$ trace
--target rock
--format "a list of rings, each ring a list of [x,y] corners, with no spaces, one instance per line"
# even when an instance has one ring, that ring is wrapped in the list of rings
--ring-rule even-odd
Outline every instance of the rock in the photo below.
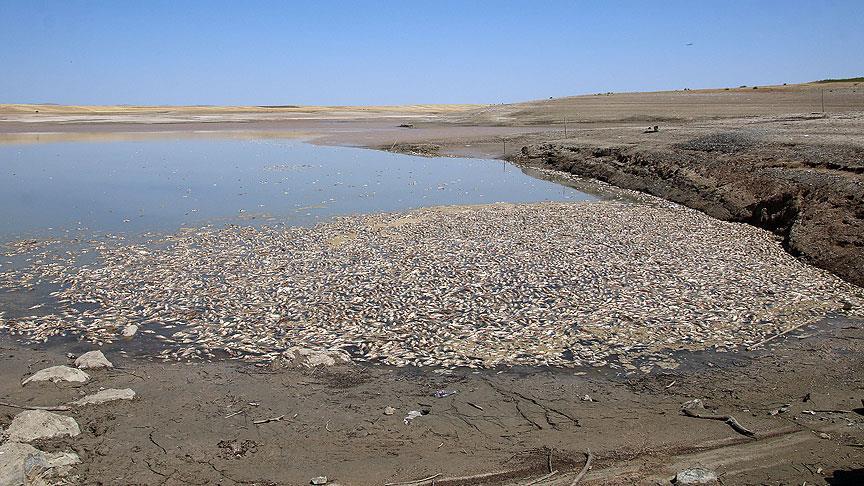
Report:
[[[127,339],[131,339],[136,334],[138,330],[138,326],[133,324],[129,324],[124,327],[121,333],[122,337]]]
[[[23,381],[21,385],[26,385],[32,381],[46,381],[57,382],[64,381],[82,383],[87,381],[90,377],[86,373],[77,369],[62,365],[46,368],[38,371],[28,378]]]
[[[327,477],[325,476],[318,476],[320,477],[315,477],[310,480],[310,484],[315,485],[326,485],[328,481]]]
[[[80,429],[74,418],[57,414],[52,412],[40,410],[26,410],[16,415],[6,431],[9,442],[21,442],[25,443],[40,439],[47,439],[65,436],[76,436],[80,434]]]
[[[116,400],[132,400],[137,394],[131,389],[127,388],[125,389],[106,389],[86,396],[78,400],[72,402],[72,405],[80,406],[100,404]]]
[[[390,406],[385,407],[385,408],[383,413],[386,415],[391,415],[395,414],[396,410],[396,409]]]
[[[715,472],[705,468],[690,468],[678,472],[673,482],[677,485],[706,485],[715,484],[718,482],[718,478]]]
[[[72,466],[81,462],[77,454],[70,452],[45,453],[28,444],[13,442],[8,442],[0,446],[0,485],[5,486],[10,485],[33,485],[46,484],[44,480],[53,477],[61,477],[67,475],[70,471]]]
[[[315,350],[307,348],[293,347],[287,351],[293,364],[304,367],[311,368],[318,366],[333,366],[339,364],[347,364],[351,363],[350,356],[345,351],[339,350]]]
[[[90,351],[82,355],[75,360],[75,366],[80,369],[90,369],[113,368],[113,364],[106,358],[102,352],[97,350],[98,351]]]
[[[827,434],[823,432],[821,432],[817,435],[822,439],[826,439],[827,440],[831,438],[830,435]]]

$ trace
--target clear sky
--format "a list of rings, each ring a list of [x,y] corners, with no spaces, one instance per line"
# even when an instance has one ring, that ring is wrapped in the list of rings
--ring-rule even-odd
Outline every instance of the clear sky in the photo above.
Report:
[[[495,103],[606,91],[631,91],[769,84],[864,75],[864,0],[832,1],[807,0],[625,1],[481,1],[411,0],[342,2],[323,0],[293,1],[156,1],[0,0],[0,102],[49,102],[69,104],[307,104]]]

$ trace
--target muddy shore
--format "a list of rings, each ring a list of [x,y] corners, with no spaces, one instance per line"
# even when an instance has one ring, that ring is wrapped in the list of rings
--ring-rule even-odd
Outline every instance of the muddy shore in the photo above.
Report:
[[[310,478],[325,475],[336,484],[371,485],[414,480],[440,474],[438,484],[478,484],[482,481],[443,480],[486,473],[502,473],[484,484],[523,484],[548,473],[549,462],[558,473],[547,485],[569,485],[590,448],[596,459],[583,484],[667,484],[679,469],[700,466],[718,471],[724,484],[854,484],[861,479],[864,418],[860,403],[864,322],[835,321],[814,325],[766,350],[747,354],[681,356],[686,365],[676,370],[624,378],[600,370],[577,374],[542,368],[502,373],[459,371],[451,375],[432,374],[418,369],[357,366],[304,370],[275,367],[256,367],[228,362],[198,363],[159,363],[107,353],[117,369],[90,373],[93,379],[87,384],[38,384],[21,387],[20,380],[43,367],[70,363],[64,353],[85,351],[87,346],[62,346],[32,350],[4,340],[0,397],[20,405],[57,405],[104,388],[133,388],[137,398],[78,410],[72,414],[81,426],[81,436],[40,444],[47,451],[73,449],[82,459],[70,484],[308,484]],[[679,411],[681,404],[697,396],[718,413],[731,414],[758,435],[756,439],[744,437],[722,422],[685,417]],[[0,408],[0,422],[5,427],[20,410]],[[406,425],[402,420],[411,409],[429,411]],[[437,399],[432,394],[441,389],[456,390],[456,395]],[[283,420],[259,425],[253,421],[282,416]],[[387,406],[396,409],[392,416],[384,413]]]

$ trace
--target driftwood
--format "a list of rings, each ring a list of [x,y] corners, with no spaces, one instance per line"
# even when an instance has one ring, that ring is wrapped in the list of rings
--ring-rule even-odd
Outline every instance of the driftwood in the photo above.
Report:
[[[253,421],[253,424],[258,425],[266,423],[273,422],[281,421],[284,419],[284,415],[282,415],[277,417],[258,420]]]
[[[791,328],[769,337],[760,342],[750,346],[746,349],[752,350],[762,346],[775,339],[784,336],[789,333],[797,330],[807,325],[811,324],[810,320],[805,322]]]
[[[682,405],[681,410],[686,416],[697,418],[723,421],[729,425],[737,432],[743,435],[754,438],[756,434],[742,425],[731,415],[717,415],[701,413],[706,410],[702,401],[698,399],[694,399]]]
[[[537,484],[546,480],[557,474],[558,472],[557,470],[553,470],[553,471],[544,475],[532,481],[525,484],[524,486],[531,486]]]
[[[59,406],[39,406],[19,405],[3,401],[0,401],[0,406],[4,406],[12,408],[27,410],[33,410],[56,411],[69,411],[71,407],[61,405]]]
[[[403,482],[389,483],[385,483],[385,486],[408,486],[419,485],[423,483],[431,481],[441,476],[440,473],[421,479]]]
[[[580,481],[581,481],[590,469],[593,461],[593,455],[589,448],[586,452],[586,461],[583,467],[577,475],[572,481],[570,486],[574,486]]]

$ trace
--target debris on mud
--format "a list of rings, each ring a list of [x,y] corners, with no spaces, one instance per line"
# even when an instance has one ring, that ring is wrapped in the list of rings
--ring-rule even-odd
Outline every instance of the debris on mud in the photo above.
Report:
[[[222,440],[217,445],[223,452],[223,456],[230,459],[239,458],[256,451],[257,443],[251,440],[245,440],[241,441],[237,440],[232,440],[228,441]]]
[[[746,225],[718,221],[692,210],[665,203],[551,203],[427,208],[404,213],[343,217],[312,227],[235,227],[187,230],[142,244],[110,239],[93,241],[87,250],[99,257],[84,266],[43,246],[25,245],[33,264],[0,272],[0,287],[19,288],[41,281],[56,281],[58,309],[52,313],[5,317],[0,328],[27,341],[47,341],[50,337],[71,334],[98,344],[119,341],[122,330],[134,323],[142,337],[157,344],[155,353],[163,359],[184,360],[228,358],[267,363],[279,360],[305,367],[331,366],[352,360],[407,366],[492,368],[498,366],[606,366],[635,372],[678,367],[673,351],[712,349],[721,353],[741,349],[830,314],[852,315],[864,309],[863,291],[826,272],[807,266],[786,253],[771,234]],[[326,243],[345,233],[353,235],[335,249]]]
[[[697,467],[683,470],[677,473],[673,481],[674,485],[711,485],[718,484],[718,476],[714,471],[704,468]]]

